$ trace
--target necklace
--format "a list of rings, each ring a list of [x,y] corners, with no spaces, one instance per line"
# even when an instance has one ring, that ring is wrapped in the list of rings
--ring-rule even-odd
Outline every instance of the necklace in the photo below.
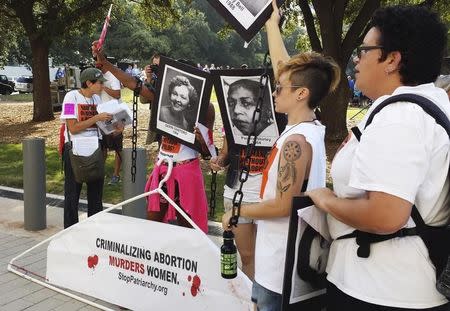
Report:
[[[92,101],[93,102],[89,102],[81,90],[79,90],[80,94],[82,95],[85,100],[86,104],[95,104],[95,102],[93,98],[94,97],[91,97]]]

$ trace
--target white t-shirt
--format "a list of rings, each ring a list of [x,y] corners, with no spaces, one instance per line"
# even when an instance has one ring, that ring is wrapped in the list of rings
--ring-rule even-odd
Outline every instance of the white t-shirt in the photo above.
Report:
[[[89,119],[97,114],[97,105],[101,104],[101,98],[97,95],[94,94],[90,99],[82,95],[79,90],[73,90],[68,92],[65,96],[63,101],[62,110],[60,118],[63,123],[68,119],[76,119],[80,122]],[[70,134],[70,139],[73,140],[82,137],[90,137],[98,135],[100,139],[102,138],[101,134],[98,130],[96,125],[94,125],[78,133],[74,134]],[[65,139],[65,143],[69,141],[67,133],[67,126],[64,133]]]
[[[375,116],[372,123],[363,131],[365,123],[372,110],[389,96],[383,96],[375,101],[364,118],[358,126],[362,133],[360,142],[353,136],[336,155],[333,161],[331,171],[335,193],[342,198],[356,198],[364,196],[367,191],[379,191],[394,195],[415,204],[425,222],[431,225],[444,225],[449,216],[450,211],[442,208],[444,201],[448,199],[449,186],[447,177],[449,161],[450,142],[445,130],[441,127],[416,104],[395,103],[385,107]],[[429,258],[427,249],[419,236],[409,236],[372,244],[369,258],[361,258],[357,256],[357,245],[355,239],[347,239],[337,240],[332,243],[327,268],[328,280],[345,293],[355,298],[369,303],[400,308],[429,308],[444,304],[448,301],[435,289],[435,271]],[[424,96],[436,103],[450,118],[450,105],[446,93],[432,84],[426,84],[415,87],[399,87],[391,94],[412,93]],[[329,230],[334,239],[355,230],[328,215]],[[414,222],[410,219],[405,227],[415,227]]]
[[[158,158],[167,157],[171,158],[174,162],[178,162],[197,158],[199,154],[197,151],[186,146],[169,137],[162,136],[161,144],[159,152]]]
[[[277,293],[282,293],[289,220],[289,217],[278,218],[263,220],[258,220],[258,224],[255,253],[255,279],[259,284],[268,289]],[[325,131],[325,127],[317,121],[314,123],[302,123],[298,125],[287,125],[268,157],[268,166],[269,170],[268,175],[267,182],[262,184],[263,201],[276,198],[276,188],[280,151],[285,141],[290,135],[297,134],[303,135],[312,148],[312,159],[310,171],[308,178],[307,190],[324,187],[326,179],[326,157],[324,141]],[[277,152],[274,158],[272,155],[273,152]]]
[[[104,83],[104,86],[110,89],[115,90],[121,90],[121,85],[119,80],[109,71],[103,74],[103,75],[106,80]],[[106,102],[117,99],[111,96],[104,90],[101,93],[101,98],[102,102]]]

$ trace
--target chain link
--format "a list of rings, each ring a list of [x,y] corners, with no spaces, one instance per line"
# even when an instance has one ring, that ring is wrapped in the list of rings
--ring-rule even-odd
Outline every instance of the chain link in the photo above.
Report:
[[[131,158],[132,162],[131,169],[131,177],[132,183],[135,183],[136,177],[136,172],[137,144],[137,113],[138,99],[140,92],[140,87],[138,87],[134,90],[133,95],[133,111],[132,132],[132,154]]]
[[[210,217],[214,217],[215,216],[216,200],[217,176],[217,172],[212,170],[211,171],[211,176],[210,195]]]
[[[261,109],[267,92],[265,91],[268,87],[270,79],[269,72],[269,68],[271,64],[269,56],[269,51],[265,55],[263,64],[264,66],[264,71],[260,77],[259,84],[259,93],[255,110],[253,114],[252,121],[253,127],[247,138],[247,144],[245,152],[245,156],[239,177],[239,183],[240,181],[239,189],[235,193],[233,198],[232,217],[230,218],[229,227],[233,226],[237,226],[240,214],[240,210],[243,196],[242,188],[244,183],[248,180],[250,169],[251,156],[256,146],[257,137],[256,132],[257,125],[260,120],[261,114]]]

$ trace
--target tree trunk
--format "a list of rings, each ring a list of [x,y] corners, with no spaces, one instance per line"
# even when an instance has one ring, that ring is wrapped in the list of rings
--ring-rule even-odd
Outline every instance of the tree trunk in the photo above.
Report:
[[[33,83],[33,99],[34,103],[33,116],[33,121],[48,121],[54,119],[52,103],[51,102],[49,68],[48,56],[49,54],[49,43],[39,38],[30,42],[32,51],[32,61]]]
[[[330,95],[323,100],[321,106],[321,117],[323,122],[326,126],[326,139],[330,141],[340,141],[344,139],[348,132],[346,124],[347,107],[351,96],[344,68],[341,72],[341,79],[338,88]]]

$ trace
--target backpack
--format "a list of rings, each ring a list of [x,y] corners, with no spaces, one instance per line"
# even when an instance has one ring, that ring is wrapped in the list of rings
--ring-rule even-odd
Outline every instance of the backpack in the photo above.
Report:
[[[437,290],[446,297],[450,299],[450,219],[447,223],[447,225],[438,227],[426,225],[424,221],[415,205],[412,206],[411,216],[417,226],[413,228],[403,228],[393,234],[381,235],[356,230],[349,234],[340,237],[337,239],[356,238],[356,242],[359,246],[357,252],[358,257],[365,258],[369,257],[371,244],[399,237],[419,235],[422,239],[428,250],[430,259],[435,267],[436,274]],[[435,104],[426,98],[415,94],[401,94],[390,97],[378,105],[370,114],[365,125],[364,130],[371,123],[375,115],[382,109],[391,103],[402,102],[407,102],[416,104],[422,108],[426,113],[435,119],[436,123],[443,127],[450,138],[450,121],[443,111]],[[359,142],[362,134],[358,127],[354,127],[351,130]]]

